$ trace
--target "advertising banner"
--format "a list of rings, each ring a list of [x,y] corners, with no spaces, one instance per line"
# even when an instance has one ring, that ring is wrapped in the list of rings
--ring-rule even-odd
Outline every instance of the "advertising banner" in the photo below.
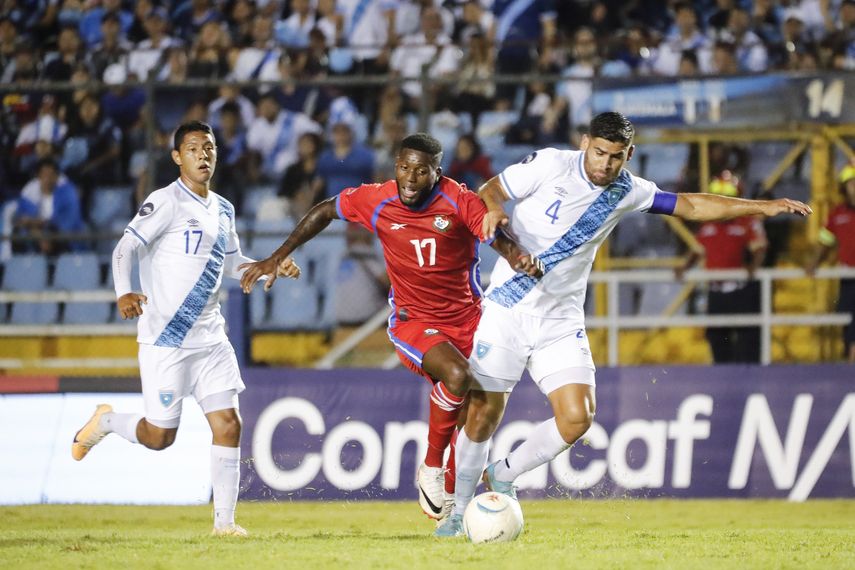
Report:
[[[597,371],[597,420],[580,442],[551,462],[519,479],[522,497],[571,496],[600,497],[772,497],[802,500],[812,497],[854,497],[855,485],[855,368],[844,365],[820,366],[751,366],[616,368]],[[429,385],[406,371],[346,370],[325,371],[251,370],[246,375],[247,390],[241,397],[244,422],[243,457],[253,459],[244,463],[241,490],[244,499],[416,499],[415,471],[425,454]],[[536,424],[552,415],[546,399],[527,378],[515,389],[491,450],[491,460],[505,456]]]
[[[855,121],[855,77],[851,74],[827,74],[818,75],[770,74],[752,76],[701,78],[694,79],[668,78],[599,79],[594,81],[592,105],[594,114],[612,110],[622,112],[638,125],[661,127],[699,126],[704,127],[743,127],[748,123],[754,128],[765,126],[774,127],[799,122],[846,123]]]

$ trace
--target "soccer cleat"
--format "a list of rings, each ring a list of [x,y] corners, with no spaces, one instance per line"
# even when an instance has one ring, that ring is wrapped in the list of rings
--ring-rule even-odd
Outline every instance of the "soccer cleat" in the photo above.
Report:
[[[417,483],[419,490],[419,503],[422,509],[428,517],[435,519],[441,519],[445,500],[444,479],[444,469],[440,467],[432,467],[422,464],[419,468],[417,474]]]
[[[447,538],[463,536],[464,532],[463,527],[463,517],[459,514],[452,514],[446,518],[444,523],[435,530],[434,536],[440,538]]]
[[[449,494],[446,492],[444,496],[443,505],[439,516],[436,521],[436,528],[442,526],[451,513],[453,509],[454,505],[454,498],[453,494]]]
[[[112,406],[105,404],[101,404],[96,407],[95,412],[83,427],[75,434],[72,445],[72,456],[74,460],[79,461],[85,457],[92,447],[101,441],[106,436],[108,432],[103,431],[100,426],[100,422],[103,415],[112,411]]]
[[[248,537],[248,532],[244,528],[239,525],[233,523],[231,524],[220,528],[214,527],[211,534],[213,537]]]
[[[516,500],[516,489],[512,483],[499,481],[495,477],[495,468],[498,463],[498,461],[487,466],[483,474],[482,480],[488,490],[506,495]]]

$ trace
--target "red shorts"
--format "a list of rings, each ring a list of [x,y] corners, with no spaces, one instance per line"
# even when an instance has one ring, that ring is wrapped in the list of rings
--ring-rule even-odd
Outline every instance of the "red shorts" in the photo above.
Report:
[[[410,321],[402,321],[398,320],[393,328],[388,329],[388,333],[400,360],[407,368],[433,382],[434,380],[422,369],[422,358],[433,347],[444,342],[448,342],[458,349],[464,357],[468,358],[472,351],[473,339],[480,317],[480,311],[471,321],[459,326],[445,325],[416,320]]]

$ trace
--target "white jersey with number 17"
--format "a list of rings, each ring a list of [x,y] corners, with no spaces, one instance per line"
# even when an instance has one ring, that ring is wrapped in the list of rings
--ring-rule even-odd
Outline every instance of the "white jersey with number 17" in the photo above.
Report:
[[[517,164],[509,166],[498,176],[511,201],[506,204],[510,220],[509,230],[524,250],[537,255],[544,263],[547,272],[539,281],[515,272],[504,258],[499,258],[491,276],[491,284],[485,294],[488,299],[501,305],[528,314],[546,317],[579,319],[579,326],[584,326],[584,305],[587,281],[597,249],[623,215],[633,211],[646,211],[650,209],[659,190],[654,183],[637,177],[624,170],[613,183],[606,187],[595,186],[583,171],[583,151],[568,151],[546,148],[533,153]]]
[[[138,248],[141,286],[148,300],[138,324],[138,343],[165,347],[196,348],[212,345],[227,340],[218,299],[226,257],[241,252],[235,227],[233,206],[224,198],[210,191],[206,199],[194,193],[179,179],[172,184],[149,195],[125,231],[140,240],[145,247]]]

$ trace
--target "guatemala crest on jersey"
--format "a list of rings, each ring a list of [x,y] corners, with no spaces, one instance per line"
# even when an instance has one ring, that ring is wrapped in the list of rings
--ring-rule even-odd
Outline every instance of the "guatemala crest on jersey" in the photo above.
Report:
[[[478,341],[476,348],[476,356],[480,359],[484,358],[490,350],[491,346],[490,344],[483,341]]]
[[[174,391],[161,390],[159,393],[159,399],[161,403],[165,408],[170,406],[169,405],[173,402],[174,398]]]
[[[432,226],[438,231],[443,232],[447,231],[451,224],[451,223],[445,216],[441,215],[436,215]]]
[[[607,190],[607,199],[609,206],[613,206],[619,202],[622,197],[622,193],[620,188],[617,188],[612,185],[611,184]]]

